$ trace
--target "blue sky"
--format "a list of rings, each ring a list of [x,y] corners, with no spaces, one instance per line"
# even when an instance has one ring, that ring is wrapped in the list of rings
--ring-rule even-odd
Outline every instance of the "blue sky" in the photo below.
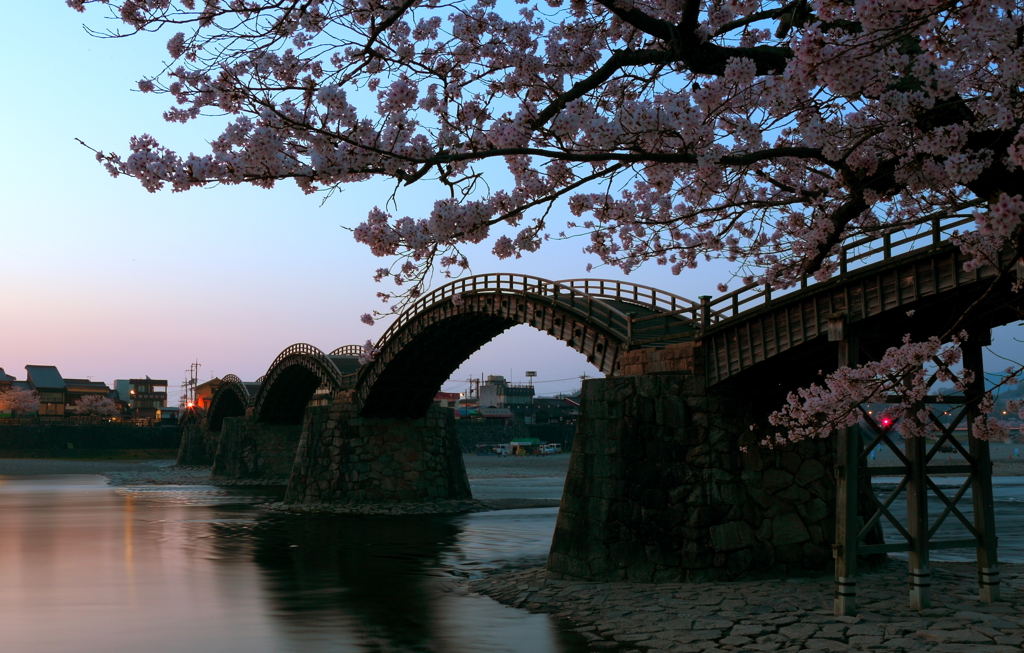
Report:
[[[388,323],[367,328],[358,316],[379,307],[371,272],[383,264],[340,227],[356,225],[391,193],[390,185],[375,181],[350,186],[321,206],[321,196],[305,196],[290,182],[271,190],[233,187],[150,194],[129,178],[111,179],[76,138],[98,149],[126,154],[129,136],[148,132],[173,149],[206,152],[205,141],[219,134],[219,119],[182,126],[162,122],[168,98],[137,93],[136,81],[161,69],[168,33],[105,41],[88,36],[81,26],[104,27],[104,11],[73,12],[60,0],[8,3],[3,12],[10,29],[1,44],[0,86],[6,95],[0,133],[7,154],[0,160],[1,253],[7,275],[0,294],[0,367],[22,379],[25,364],[54,364],[68,377],[89,377],[102,381],[146,375],[169,379],[173,395],[191,362],[202,363],[201,379],[233,373],[249,381],[261,375],[280,350],[297,341],[327,349],[377,338]],[[573,390],[580,375],[598,373],[581,356],[556,340],[526,327],[518,327],[491,342],[456,371],[445,390],[462,390],[466,377],[498,373],[522,381],[525,370],[536,370],[543,394]],[[552,279],[586,277],[582,239],[544,245],[537,255],[501,262],[489,255],[490,245],[468,249],[475,272],[521,272]],[[674,275],[652,264],[629,279],[692,298],[715,293],[715,267]],[[434,199],[435,188],[415,186],[399,197],[398,213],[411,215]],[[549,221],[557,230],[570,217],[564,208]],[[600,267],[590,277],[625,278]],[[999,333],[996,342],[1013,343]],[[1020,351],[1018,342],[1003,352]]]

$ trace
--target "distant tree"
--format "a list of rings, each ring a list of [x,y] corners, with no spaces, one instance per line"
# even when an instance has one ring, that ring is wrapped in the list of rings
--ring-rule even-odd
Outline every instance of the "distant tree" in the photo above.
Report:
[[[9,412],[15,414],[33,413],[37,411],[39,406],[39,400],[38,393],[34,391],[18,387],[12,387],[4,392],[0,392],[0,411]]]
[[[78,11],[99,2],[129,28],[122,34],[171,29],[167,50],[173,62],[139,82],[139,91],[163,93],[174,101],[164,119],[183,123],[214,113],[233,117],[206,153],[179,155],[149,135],[134,137],[127,157],[96,152],[110,174],[135,176],[148,190],[246,183],[265,188],[289,179],[310,193],[381,176],[400,186],[434,182],[447,196],[415,216],[392,216],[393,201],[374,208],[353,233],[377,255],[395,259],[375,274],[400,286],[379,296],[387,302],[420,296],[434,265],[455,276],[470,265],[460,247],[489,240],[501,259],[536,250],[560,229],[549,224],[560,209],[572,214],[565,230],[587,237],[587,253],[628,273],[649,260],[680,273],[711,257],[732,261],[742,282],[788,288],[810,274],[822,281],[836,272],[844,242],[919,228],[940,217],[973,217],[976,227],[955,237],[973,267],[990,264],[1004,247],[1024,256],[1024,9],[1012,0],[549,0],[539,3],[486,0],[202,0],[67,0]],[[956,365],[966,315],[956,315],[927,341],[906,343],[871,367],[843,371],[810,394],[796,395],[775,422],[800,437],[825,435],[838,425],[859,419],[858,402],[892,394],[920,395],[926,375],[915,373],[935,358]],[[997,283],[1007,284],[1012,271],[1004,268]]]
[[[88,395],[79,399],[73,407],[75,414],[85,416],[102,416],[106,417],[119,415],[120,410],[116,402],[109,397],[97,395]]]

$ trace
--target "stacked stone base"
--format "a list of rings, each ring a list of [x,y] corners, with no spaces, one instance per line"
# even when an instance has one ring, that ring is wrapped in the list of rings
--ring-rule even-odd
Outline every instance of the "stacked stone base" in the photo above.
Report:
[[[832,441],[812,441],[770,450],[758,445],[750,427],[770,410],[754,391],[735,395],[706,392],[702,378],[688,373],[589,380],[585,383],[573,451],[547,568],[554,577],[651,582],[725,580],[748,577],[801,575],[831,568],[835,509],[834,455]]]
[[[216,480],[263,479],[276,482],[289,477],[293,467],[302,429],[300,425],[275,425],[255,422],[251,416],[224,418],[222,425],[217,450],[213,461],[211,477]]]
[[[187,425],[181,428],[181,441],[176,461],[176,465],[191,466],[212,466],[218,445],[220,433],[207,430],[207,426],[205,422]]]
[[[284,503],[317,504],[339,502],[407,502],[472,499],[471,492],[456,434],[452,411],[432,406],[423,418],[371,418],[359,417],[353,404],[340,400],[329,406],[307,409],[300,443]]]

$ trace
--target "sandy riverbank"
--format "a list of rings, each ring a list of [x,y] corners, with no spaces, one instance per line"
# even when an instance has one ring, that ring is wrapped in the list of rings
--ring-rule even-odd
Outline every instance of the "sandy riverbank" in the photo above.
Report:
[[[978,603],[973,567],[962,563],[934,564],[932,609],[913,611],[908,608],[905,565],[893,560],[881,568],[858,577],[859,614],[852,618],[831,615],[832,577],[682,584],[599,583],[548,579],[542,568],[499,574],[469,582],[468,591],[483,594],[511,606],[571,620],[593,650],[635,651],[645,653],[686,653],[730,651],[793,653],[801,651],[874,651],[956,653],[1020,653],[1024,644],[1024,565],[1003,565],[1003,602],[987,604]]]

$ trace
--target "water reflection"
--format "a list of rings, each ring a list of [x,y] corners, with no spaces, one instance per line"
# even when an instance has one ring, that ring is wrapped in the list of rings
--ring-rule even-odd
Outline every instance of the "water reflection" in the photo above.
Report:
[[[581,641],[557,628],[549,618],[506,608],[484,598],[457,595],[448,591],[453,576],[479,573],[480,569],[538,563],[545,555],[554,523],[555,509],[449,517],[304,517],[270,514],[253,506],[272,497],[265,492],[214,488],[168,488],[108,489],[97,476],[10,478],[0,486],[0,624],[4,653],[116,653],[132,651],[274,652],[369,651],[511,651],[566,652],[584,649]]]
[[[453,546],[459,530],[448,521],[428,518],[281,517],[273,516],[262,520],[253,532],[254,560],[262,568],[264,581],[276,615],[294,630],[322,629],[335,623],[342,630],[350,629],[353,617],[360,625],[360,634],[373,641],[386,641],[400,650],[432,650],[433,626],[438,620],[437,612],[445,603],[438,600],[438,591],[430,582],[430,572],[436,570],[443,551]]]

